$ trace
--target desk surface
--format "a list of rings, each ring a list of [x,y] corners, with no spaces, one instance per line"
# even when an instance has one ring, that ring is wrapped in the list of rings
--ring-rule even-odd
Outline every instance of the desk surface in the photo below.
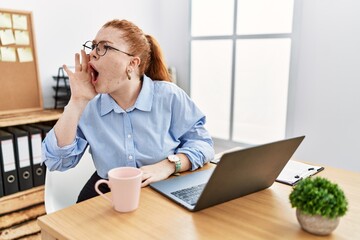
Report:
[[[275,182],[271,187],[265,190],[193,213],[186,210],[148,187],[141,190],[140,206],[136,211],[129,213],[119,213],[112,209],[108,201],[100,197],[94,198],[59,211],[39,218],[38,222],[42,230],[42,239],[160,239],[318,239],[360,239],[360,195],[359,191],[360,181],[360,174],[343,170],[327,167],[318,175],[328,178],[342,187],[349,202],[349,209],[346,215],[341,218],[339,226],[332,234],[326,237],[318,237],[301,230],[296,218],[295,209],[291,208],[288,197],[292,189],[290,186]],[[210,163],[205,167],[211,167]]]

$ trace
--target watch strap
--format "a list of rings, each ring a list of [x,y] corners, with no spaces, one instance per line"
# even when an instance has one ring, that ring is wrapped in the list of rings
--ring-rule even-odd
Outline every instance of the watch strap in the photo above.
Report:
[[[179,171],[180,173],[181,167],[181,161],[180,158],[178,162],[177,160],[175,163],[175,170],[174,174],[178,173]]]

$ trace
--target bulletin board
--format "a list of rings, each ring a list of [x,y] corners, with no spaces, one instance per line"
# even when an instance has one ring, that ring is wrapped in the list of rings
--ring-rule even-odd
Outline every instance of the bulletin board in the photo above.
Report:
[[[33,29],[32,13],[23,11],[0,9],[0,114],[7,113],[32,111],[39,110],[43,108],[41,88],[39,78],[34,34]]]

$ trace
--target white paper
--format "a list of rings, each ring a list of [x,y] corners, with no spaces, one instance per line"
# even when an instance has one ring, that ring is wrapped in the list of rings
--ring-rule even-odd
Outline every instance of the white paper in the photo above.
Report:
[[[16,62],[16,55],[15,48],[11,47],[0,47],[0,60],[4,62]]]
[[[39,164],[41,163],[42,155],[41,147],[42,145],[42,141],[41,134],[35,134],[31,136],[32,148],[33,160],[33,164]]]
[[[12,28],[11,15],[10,13],[0,13],[0,27],[3,28]]]
[[[15,44],[15,40],[14,35],[12,29],[7,29],[3,30],[0,30],[0,37],[1,43],[2,45],[6,45]]]
[[[13,27],[14,29],[27,30],[27,19],[26,15],[22,15],[14,14],[12,16],[13,23]]]
[[[30,159],[29,148],[28,137],[26,136],[22,136],[24,137],[18,137],[18,146],[19,160],[19,164],[20,168],[26,167],[30,166]]]
[[[4,172],[7,172],[12,171],[16,169],[14,153],[14,150],[13,143],[12,139],[8,139],[10,140],[5,140],[1,141],[1,146],[3,157],[4,168]]]
[[[15,30],[15,43],[18,45],[29,45],[30,43],[29,32],[27,31]]]
[[[280,182],[288,183],[288,184],[292,185],[296,183],[302,179],[304,179],[317,173],[318,173],[318,171],[324,169],[321,167],[308,164],[296,161],[290,160],[288,162],[279,175],[276,180]]]
[[[27,47],[29,48],[17,48],[17,50],[19,58],[19,62],[31,62],[33,61],[33,57],[32,53],[31,48]]]

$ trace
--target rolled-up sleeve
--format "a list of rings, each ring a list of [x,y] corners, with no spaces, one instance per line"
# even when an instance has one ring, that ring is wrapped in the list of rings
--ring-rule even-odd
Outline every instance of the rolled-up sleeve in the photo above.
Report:
[[[214,153],[213,142],[209,133],[204,127],[205,117],[203,117],[188,131],[180,138],[181,143],[180,147],[176,151],[176,153],[182,153],[186,154],[190,161],[192,166],[190,170],[194,170],[201,167],[212,159],[214,158]]]
[[[64,171],[73,167],[77,165],[83,154],[87,146],[87,141],[80,137],[76,136],[75,140],[69,145],[62,147],[58,147],[57,140],[55,134],[54,129],[51,129],[47,135],[42,144],[42,161],[47,167],[51,171],[57,170],[58,171]]]
[[[191,171],[203,166],[206,163],[213,159],[214,155],[213,141],[209,133],[205,128],[206,118],[205,116],[188,96],[185,92],[181,91],[173,95],[172,102],[172,133],[175,139],[179,140],[180,144],[174,153],[183,153],[187,155],[192,165]]]

